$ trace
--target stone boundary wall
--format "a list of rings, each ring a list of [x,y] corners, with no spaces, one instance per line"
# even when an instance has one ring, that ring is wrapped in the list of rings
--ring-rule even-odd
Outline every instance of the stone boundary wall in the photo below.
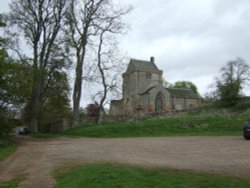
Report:
[[[159,114],[145,113],[139,113],[135,115],[131,116],[112,116],[108,115],[104,116],[103,121],[103,123],[109,123],[124,122],[128,122],[142,120],[158,117],[167,117],[177,113],[182,113],[182,111],[173,111],[171,112]],[[46,131],[44,132],[61,132],[66,130],[70,128],[72,128],[72,120],[70,119],[63,119],[50,123],[49,125],[45,126]],[[80,119],[80,126],[89,125],[93,125],[97,124],[97,117],[85,117]]]

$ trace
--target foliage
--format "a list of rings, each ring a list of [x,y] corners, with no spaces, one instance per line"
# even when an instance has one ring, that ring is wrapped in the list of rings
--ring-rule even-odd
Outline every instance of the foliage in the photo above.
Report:
[[[93,117],[93,116],[96,117],[99,115],[100,111],[100,107],[98,103],[96,102],[94,103],[88,104],[86,108],[87,114],[88,116]]]
[[[237,104],[239,99],[241,95],[241,91],[243,87],[249,80],[250,71],[249,66],[243,59],[238,57],[236,60],[232,60],[228,62],[227,63],[226,65],[221,68],[221,73],[220,78],[217,78],[216,83],[216,88],[219,99],[221,105],[225,107],[233,106]]]
[[[14,178],[16,179],[12,179],[12,180],[0,183],[0,188],[17,188],[22,179],[23,178]]]
[[[175,82],[173,86],[170,87],[177,88],[184,88],[191,89],[194,93],[198,94],[197,86],[193,83],[189,81],[179,81]]]
[[[166,136],[191,136],[198,135],[196,136],[213,135],[242,135],[242,126],[244,125],[245,121],[249,119],[249,113],[245,112],[240,107],[240,111],[235,111],[238,109],[231,109],[227,110],[223,108],[215,106],[207,106],[201,109],[184,113],[173,115],[166,117],[155,118],[146,120],[136,121],[123,122],[111,123],[106,123],[98,125],[86,125],[71,129],[61,133],[53,134],[56,136],[76,136],[99,137],[125,137]],[[52,134],[48,135],[49,137],[54,136]]]
[[[39,122],[43,124],[47,124],[54,121],[59,120],[63,118],[68,117],[70,114],[69,93],[69,88],[67,74],[63,72],[54,72],[52,76],[52,80],[49,86],[50,89],[46,93],[46,98],[43,106],[40,113],[39,118]]]
[[[0,62],[1,60],[0,69],[0,76],[1,74],[0,83],[0,108],[2,109],[15,108],[19,108],[19,107],[24,105],[27,101],[27,96],[29,96],[31,92],[30,81],[31,83],[31,74],[32,70],[28,63],[26,62],[19,62],[10,58],[5,50],[2,49],[2,54],[0,51]]]
[[[218,81],[217,84],[217,88],[220,96],[219,100],[221,105],[225,107],[229,107],[238,104],[238,100],[240,96],[240,94],[239,92],[241,88],[240,83],[235,82],[233,83],[227,83],[223,84],[222,82]]]
[[[0,37],[0,93],[0,114],[1,122],[3,118],[11,115],[11,112],[17,111],[19,107],[25,103],[27,96],[30,92],[29,82],[30,68],[26,61],[17,61],[10,57],[7,51],[6,47],[8,42],[6,38]],[[6,24],[3,19],[2,15],[0,15],[0,27],[6,27]]]
[[[233,177],[218,175],[214,175],[203,173],[198,173],[187,171],[174,170],[164,169],[145,169],[137,167],[124,166],[118,165],[97,164],[93,164],[89,165],[80,166],[73,168],[63,173],[57,172],[56,175],[57,182],[55,188],[71,187],[72,188],[84,187],[89,188],[95,187],[96,188],[108,188],[112,187],[135,188],[142,187],[147,188],[156,187],[161,188],[165,187],[174,188],[176,187],[181,188],[211,187],[216,188],[222,188],[227,187],[231,188],[236,187],[244,187],[246,188],[250,186],[250,179],[241,179]]]
[[[15,150],[16,146],[14,142],[14,141],[9,138],[4,137],[3,139],[3,136],[1,140],[0,138],[0,160],[3,160],[4,159]]]
[[[10,5],[11,10],[9,16],[10,27],[17,37],[23,36],[31,50],[31,54],[29,58],[32,66],[32,81],[30,85],[32,86],[31,93],[29,97],[30,113],[30,125],[31,131],[37,131],[39,114],[44,104],[44,97],[51,81],[50,77],[55,71],[62,70],[65,66],[68,54],[64,52],[64,46],[60,36],[62,32],[63,18],[65,14],[65,9],[67,2],[66,0],[42,1],[37,1],[31,2],[27,0],[13,0]],[[21,53],[17,50],[19,55]]]
[[[86,126],[82,126],[65,131],[62,135],[73,135],[77,136],[100,137],[133,137],[156,136],[174,136],[181,135],[185,136],[198,135],[242,135],[242,127],[249,115],[236,115],[227,117],[222,116],[188,116],[169,118],[154,119],[141,121],[129,122],[118,123],[97,125]]]
[[[6,136],[8,136],[10,132],[11,132],[13,127],[12,124],[10,124],[7,118],[1,117],[0,118],[0,138]]]
[[[6,27],[6,24],[3,18],[3,16],[4,15],[0,14],[0,28],[2,28]],[[6,39],[4,39],[4,38],[0,36],[0,46],[1,48],[4,47],[5,43],[6,43]]]

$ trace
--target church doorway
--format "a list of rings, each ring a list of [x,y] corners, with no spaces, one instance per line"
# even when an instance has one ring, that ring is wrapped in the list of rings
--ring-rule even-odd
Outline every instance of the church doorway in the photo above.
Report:
[[[162,113],[164,110],[163,97],[161,93],[158,93],[155,100],[155,113]]]

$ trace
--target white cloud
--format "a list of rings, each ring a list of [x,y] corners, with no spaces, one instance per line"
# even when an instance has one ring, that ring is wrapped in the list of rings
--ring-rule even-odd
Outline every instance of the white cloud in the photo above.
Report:
[[[249,33],[250,27],[250,1],[246,0],[237,1],[233,0],[173,0],[151,0],[147,1],[141,0],[126,0],[126,4],[131,4],[135,7],[133,11],[126,19],[127,23],[132,27],[127,36],[123,36],[120,47],[127,52],[130,57],[142,59],[149,59],[150,56],[155,56],[157,66],[164,71],[164,76],[166,80],[171,81],[186,80],[193,81],[198,87],[202,94],[206,93],[206,87],[212,83],[215,76],[218,76],[220,68],[228,61],[234,59],[239,56],[246,60],[249,64],[250,58],[250,37]],[[244,92],[250,96],[250,89],[246,88]]]
[[[195,83],[202,94],[206,93],[208,85],[212,83],[215,76],[218,76],[220,68],[229,60],[234,59],[238,56],[244,58],[249,64],[250,60],[250,37],[249,33],[250,27],[250,0],[152,0],[114,0],[115,2],[126,5],[130,4],[134,6],[134,10],[128,15],[124,19],[131,28],[126,36],[121,36],[120,41],[120,48],[126,52],[129,57],[140,59],[149,59],[151,55],[155,57],[157,66],[164,71],[164,76],[167,81],[174,82],[180,80],[188,80]],[[6,0],[1,3],[0,12],[6,12],[7,3],[11,0]],[[250,96],[250,86],[243,91]]]

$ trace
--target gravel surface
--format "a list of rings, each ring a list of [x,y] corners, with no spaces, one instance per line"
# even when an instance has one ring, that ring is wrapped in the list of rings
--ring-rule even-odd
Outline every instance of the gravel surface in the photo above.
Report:
[[[0,182],[9,180],[18,176],[24,177],[24,181],[21,182],[20,187],[31,188],[46,188],[53,187],[55,181],[53,178],[53,170],[68,165],[74,165],[88,163],[112,163],[127,164],[148,167],[163,167],[177,169],[182,169],[214,173],[219,173],[235,176],[242,176],[246,178],[250,178],[250,141],[246,141],[240,136],[235,136],[183,137],[166,137],[144,138],[107,138],[103,139],[93,138],[66,138],[38,139],[27,136],[16,136],[20,144],[16,152],[4,161],[0,161]]]

